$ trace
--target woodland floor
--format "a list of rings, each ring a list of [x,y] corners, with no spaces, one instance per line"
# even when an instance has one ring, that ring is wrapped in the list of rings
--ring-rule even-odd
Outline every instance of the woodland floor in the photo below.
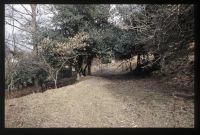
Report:
[[[166,87],[159,82],[158,80],[150,78],[144,78],[132,77],[123,75],[103,74],[101,76],[97,73],[92,76],[85,77],[75,84],[56,89],[48,90],[42,93],[38,93],[32,94],[18,98],[10,99],[5,99],[5,128],[33,128],[40,127],[38,128],[61,127],[194,127],[194,100],[183,97],[176,97],[172,94],[174,90]]]

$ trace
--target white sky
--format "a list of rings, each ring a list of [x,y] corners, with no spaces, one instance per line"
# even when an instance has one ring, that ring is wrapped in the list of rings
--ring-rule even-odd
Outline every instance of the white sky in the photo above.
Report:
[[[37,7],[37,12],[38,16],[37,17],[37,21],[41,22],[40,25],[47,27],[52,27],[51,24],[51,17],[54,15],[47,12],[47,8],[52,5],[44,4],[38,4]],[[120,27],[123,27],[123,19],[118,12],[118,10],[116,8],[116,4],[111,4],[110,7],[110,17],[108,21],[111,22]],[[7,24],[5,24],[5,38],[8,38],[9,35],[12,35],[12,31],[13,27]],[[26,13],[26,11],[22,6],[21,4],[15,4],[13,5],[15,9],[23,13]],[[23,5],[27,10],[31,12],[31,9],[30,4],[23,4]],[[14,33],[18,34],[22,31],[17,28],[14,28]],[[7,15],[9,14],[9,10],[6,10],[8,7],[7,3],[5,6],[5,15]],[[23,37],[19,37],[17,42],[19,42],[27,39],[23,39]],[[14,21],[15,25],[19,27],[21,27],[19,23],[16,21]],[[24,21],[21,19],[17,19],[18,21],[22,23],[26,23],[26,21]],[[20,16],[14,11],[14,15],[16,18]],[[23,16],[31,20],[31,17],[27,15],[25,15]],[[12,20],[8,20],[5,18],[8,22],[12,24]],[[28,34],[27,32],[23,32],[23,34],[28,36]],[[134,8],[137,10],[137,6],[136,4]],[[25,48],[20,46],[21,49],[25,49]],[[128,6],[126,5],[120,5],[123,6]],[[31,48],[32,48],[32,46],[28,46]],[[28,29],[27,27],[26,29]],[[30,40],[29,41],[30,43]]]
[[[50,23],[50,17],[52,17],[52,14],[47,13],[45,10],[45,9],[44,5],[38,4],[37,7],[37,11],[39,8],[40,13],[39,14],[41,15],[37,16],[37,20],[40,20],[40,23],[42,20],[44,24],[44,20],[46,23]],[[14,4],[14,8],[24,13],[26,13],[25,9],[19,4]],[[5,26],[5,33],[6,35],[10,33],[11,33],[12,29],[12,26],[11,26],[7,24]],[[23,4],[24,8],[25,6],[31,13],[31,9],[30,4]],[[19,27],[20,27],[20,24],[16,21],[15,20],[15,25]],[[25,17],[31,19],[30,16],[26,15],[24,15]],[[19,32],[19,29],[15,28],[15,32]],[[5,10],[5,14],[8,14],[7,10],[6,12]],[[8,4],[4,5],[7,6],[7,5]],[[17,16],[16,14],[15,16]],[[20,21],[19,19],[18,21]]]
[[[12,29],[13,27],[7,24],[5,24],[5,35],[7,38],[8,34],[11,34],[12,33]],[[13,7],[18,10],[22,12],[26,12],[22,7],[20,4],[13,4]],[[29,11],[31,11],[30,6],[30,5],[23,4],[25,8],[26,7]],[[14,22],[16,26],[20,27],[19,23],[16,21]],[[5,15],[9,14],[9,12],[10,11],[6,10],[5,11]],[[14,32],[18,33],[16,32],[20,31],[16,28],[14,28]],[[5,5],[5,9],[9,6],[8,5],[8,4]],[[11,23],[12,23],[12,21],[8,21]]]
[[[46,26],[50,26],[50,19],[52,16],[52,14],[47,13],[45,10],[45,9],[47,5],[43,5],[39,4],[37,6],[37,12],[38,16],[36,18],[38,22],[41,22],[41,25]],[[14,32],[15,34],[19,34],[22,33],[22,35],[27,35],[28,37],[28,33],[24,31],[20,30],[17,28],[16,28],[7,24],[5,24],[5,39],[8,39],[9,34],[12,38],[12,32],[13,28],[14,28]],[[31,9],[30,4],[23,4],[23,6],[20,4],[13,4],[13,7],[17,10],[23,13],[26,13],[26,10],[22,7],[24,6],[27,10],[31,12]],[[22,16],[14,10],[14,18],[16,19],[23,24],[27,22],[27,21],[23,19],[18,19]],[[21,36],[17,36],[19,37],[16,42],[22,43],[20,42],[22,41],[31,42],[30,40],[24,39],[26,38]],[[7,8],[11,8],[6,4],[5,6],[5,16],[11,14],[11,10],[6,10]],[[23,26],[16,21],[14,21],[14,25],[20,27],[20,28]],[[13,20],[6,17],[5,20],[10,23],[12,24],[13,22]],[[29,19],[30,20],[31,20],[31,16],[27,15],[23,15],[24,17]],[[33,48],[33,47],[27,44],[23,42],[23,44],[29,47],[29,48]],[[19,47],[24,50],[24,49],[28,51],[25,47],[19,46],[17,47]],[[26,28],[26,30],[29,30],[29,28]],[[13,38],[9,39],[12,40],[12,39]],[[11,43],[13,42],[8,42]]]
[[[40,16],[41,17],[36,19],[41,20],[44,22],[44,21],[48,24],[46,25],[47,24],[43,23],[43,25],[48,26],[51,24],[49,24],[50,22],[50,18],[54,15],[50,14],[49,15],[46,11],[45,13],[45,6],[40,4],[39,3],[37,7],[41,13]],[[115,10],[110,19],[109,20],[109,21],[114,22],[117,24],[119,23],[121,18],[120,17],[120,16],[115,8],[116,8],[116,5],[115,4],[111,4],[110,12],[112,9],[112,11]],[[5,37],[6,37],[10,34],[12,33],[12,29],[13,27],[7,24],[5,26]],[[26,13],[25,9],[20,5],[22,4],[13,4],[15,9],[16,9],[24,13]],[[30,4],[23,4],[24,8],[25,6],[31,13],[31,9]],[[14,32],[16,33],[20,31],[22,31],[16,28],[14,28]],[[15,20],[15,25],[19,27],[20,27],[20,24],[16,21]],[[31,18],[27,15],[23,15],[28,18],[28,17]],[[7,10],[6,12],[5,10],[5,14],[8,14]],[[4,6],[7,7],[7,4]]]

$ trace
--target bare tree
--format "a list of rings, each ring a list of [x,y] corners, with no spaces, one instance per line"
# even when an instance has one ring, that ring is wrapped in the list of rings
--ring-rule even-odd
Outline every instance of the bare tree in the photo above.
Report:
[[[8,87],[8,91],[10,95],[10,90],[11,92],[14,88],[14,82],[17,80],[14,80],[14,75],[16,72],[15,67],[17,66],[17,62],[15,60],[16,54],[17,56],[17,51],[18,51],[15,43],[16,43],[14,31],[15,30],[13,26],[12,29],[12,35],[11,33],[12,37],[11,35],[12,39],[12,48],[13,46],[12,51],[8,45],[7,43],[6,46],[8,50],[8,55],[6,55],[5,60],[6,64],[5,62],[6,71],[5,74],[7,82]],[[12,5],[11,16],[14,16],[14,12],[13,7]],[[14,19],[12,22],[12,25],[15,25]]]
[[[177,49],[185,42],[184,38],[188,38],[187,37],[185,33],[183,27],[180,26],[180,21],[179,19],[181,14],[186,14],[182,12],[188,12],[185,10],[190,10],[192,7],[192,5],[186,6],[188,7],[183,10],[179,10],[185,5],[150,5],[146,4],[148,5],[141,5],[133,6],[135,5],[118,6],[118,10],[120,14],[123,19],[123,29],[127,29],[131,30],[136,33],[135,34],[134,39],[135,45],[138,50],[136,49],[138,56],[138,64],[140,63],[140,59],[142,55],[144,48],[146,48],[148,52],[149,52],[156,55],[154,56],[156,60],[149,64],[159,63],[161,67],[161,71],[163,66],[164,67],[165,63],[165,59],[173,53],[177,52]]]
[[[10,4],[6,5],[8,10],[6,13],[5,18],[6,16],[5,23],[8,25],[12,27],[15,27],[18,31],[17,30],[18,34],[21,30],[21,33],[25,33],[23,34],[28,36],[25,37],[31,37],[32,39],[31,45],[33,46],[33,52],[36,56],[38,54],[37,39],[37,19],[36,21],[37,13],[37,5],[35,4],[30,4],[31,10],[29,10],[22,4],[16,6],[22,6],[23,11],[21,11],[15,7],[14,6],[16,5],[8,5]],[[15,12],[15,14],[10,14],[9,10]],[[10,20],[17,23],[16,24],[10,23],[9,19]],[[20,43],[16,44],[19,46],[24,46]],[[26,41],[26,44],[28,44],[31,42]],[[27,39],[30,40],[30,38]]]
[[[54,82],[54,87],[56,90],[57,86],[58,75],[60,71],[65,65],[67,61],[67,60],[62,62],[60,66],[56,67],[51,66],[45,59],[41,54],[41,56],[43,61],[41,62],[43,63],[39,63],[39,66],[45,70],[49,75]]]
[[[32,33],[32,37],[33,51],[35,55],[38,55],[38,48],[37,37],[36,33],[37,35],[37,30],[36,25],[37,27],[36,16],[36,9],[37,5],[36,4],[32,4],[30,5],[31,7],[31,11],[32,9],[31,16],[32,18],[31,25],[32,30],[31,28]]]

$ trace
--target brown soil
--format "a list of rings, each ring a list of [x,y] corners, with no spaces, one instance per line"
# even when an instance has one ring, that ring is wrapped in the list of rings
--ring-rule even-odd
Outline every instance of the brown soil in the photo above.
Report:
[[[114,75],[98,76],[94,74],[94,76],[88,76],[76,83],[71,85],[56,89],[48,90],[42,93],[31,94],[23,97],[5,100],[5,128],[33,128],[40,127],[38,128],[61,127],[194,127],[194,106],[193,99],[189,99],[185,97],[174,95],[174,90],[159,84],[157,80],[150,78],[139,78],[120,75]]]
[[[42,93],[34,93],[23,97],[5,100],[5,128],[33,128],[37,127],[41,128],[58,127],[194,127],[194,105],[193,96],[187,92],[186,92],[181,89],[176,89],[168,85],[161,80],[150,77],[143,78],[141,77],[136,77],[128,75],[124,75],[122,69],[118,68],[121,62],[115,62],[115,63],[100,65],[94,63],[95,66],[92,67],[93,76],[82,77],[77,83],[56,89],[48,90]],[[193,91],[191,88],[189,91]],[[135,63],[133,58],[133,63]]]

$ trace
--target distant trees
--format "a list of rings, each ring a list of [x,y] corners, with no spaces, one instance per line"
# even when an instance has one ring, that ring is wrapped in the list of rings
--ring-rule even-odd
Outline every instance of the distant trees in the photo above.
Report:
[[[141,71],[142,68],[149,68],[151,72],[155,69],[165,72],[166,67],[175,61],[176,61],[188,56],[191,51],[186,44],[193,41],[193,6],[191,5],[133,5],[117,5],[114,11],[111,10],[110,5],[78,5],[45,5],[45,13],[50,13],[52,16],[48,26],[40,20],[42,18],[40,13],[44,12],[41,8],[41,5],[30,4],[30,9],[27,9],[27,5],[17,5],[24,9],[23,12],[12,5],[6,5],[6,24],[12,26],[13,32],[6,40],[7,55],[6,56],[6,85],[12,88],[15,82],[19,81],[33,84],[37,87],[44,81],[49,79],[54,81],[55,88],[57,88],[58,77],[64,67],[67,65],[72,72],[72,67],[75,68],[76,74],[82,74],[84,75],[91,74],[92,61],[94,57],[97,57],[106,63],[111,58],[126,60],[132,58],[133,56],[137,56],[137,65],[136,70]],[[117,12],[119,19],[117,24],[110,21],[112,15],[116,14],[112,12]],[[24,52],[19,46],[23,46],[29,50],[32,52]],[[154,60],[150,61],[149,57],[150,53],[154,56]],[[14,33],[14,28],[19,30],[18,34]],[[132,70],[131,63],[130,65],[130,70]]]
[[[142,54],[152,53],[156,59],[151,63],[160,67],[162,72],[165,67],[165,63],[175,60],[172,56],[177,57],[184,57],[179,52],[187,52],[187,46],[188,38],[191,38],[193,34],[193,13],[192,11],[194,6],[190,5],[150,5],[140,5],[136,6],[130,5],[122,6],[118,6],[119,12],[122,16],[124,20],[124,29],[132,30],[134,34],[133,39],[134,37],[134,44],[131,44],[130,47],[134,46],[135,50],[134,52],[138,55],[138,62]],[[187,16],[183,17],[183,13],[184,15],[188,14],[190,17],[190,19],[186,19]],[[180,20],[181,17],[188,21],[184,22]],[[187,30],[181,26],[187,26]],[[180,7],[182,7],[182,11],[180,11]],[[187,11],[184,10],[184,6]],[[136,67],[141,67],[140,65]]]
[[[83,67],[82,66],[83,63],[78,58],[83,55],[87,55],[88,54],[83,51],[81,52],[77,52],[77,49],[80,48],[84,48],[87,46],[89,46],[89,44],[85,43],[87,41],[88,37],[87,33],[79,33],[72,37],[68,38],[68,41],[62,42],[61,42],[47,38],[42,41],[40,45],[42,46],[39,56],[40,56],[40,61],[43,63],[40,63],[40,65],[49,75],[54,82],[55,86],[56,89],[57,87],[58,74],[63,67],[67,65],[68,65],[71,69],[73,65],[77,72],[78,74]]]
[[[107,52],[111,50],[109,46],[107,45],[108,41],[108,31],[105,29],[109,29],[110,25],[107,20],[109,15],[108,13],[109,7],[109,5],[54,5],[52,10],[55,10],[56,12],[53,18],[53,22],[52,23],[55,28],[57,32],[61,36],[57,37],[54,38],[61,41],[65,41],[62,39],[66,39],[70,37],[74,37],[75,35],[79,33],[86,32],[89,36],[88,40],[85,41],[89,46],[82,48],[77,48],[75,53],[79,54],[81,52],[85,52],[83,53],[85,54],[77,56],[78,60],[77,66],[82,66],[80,65],[86,64],[85,67],[79,69],[84,74],[82,75],[86,75],[86,68],[88,72],[88,74],[91,74],[91,69],[92,59],[95,57],[102,57],[99,55],[106,54],[103,50],[108,49]]]
[[[19,47],[23,47],[27,49],[32,50],[30,51],[36,55],[37,55],[38,50],[37,43],[38,42],[37,39],[37,19],[36,21],[37,12],[36,7],[37,9],[37,5],[33,4],[30,5],[31,9],[30,11],[27,7],[27,4],[26,6],[22,4],[18,5],[12,5],[8,4],[7,6],[6,4],[6,9],[5,22],[6,24],[11,26],[13,30],[12,36],[14,37],[15,35],[19,37],[17,40],[13,38],[14,39],[6,39],[6,43],[11,47],[13,46],[17,46],[17,48],[21,53],[25,50],[23,50]],[[20,62],[23,58],[23,56],[15,63],[20,64]],[[20,10],[15,7],[20,6],[23,11]],[[18,80],[21,80],[19,74],[18,78],[19,76]],[[15,44],[12,44],[11,41],[15,42]],[[15,28],[16,32],[14,34],[14,30]],[[33,50],[30,46],[29,48],[30,44],[33,48]],[[15,59],[15,56],[12,58]],[[20,70],[19,68],[18,70]],[[36,77],[35,79],[37,79]],[[11,23],[12,22],[14,23]]]
[[[21,36],[19,41],[18,42],[18,45],[25,44],[21,46],[25,46],[32,45],[33,49],[33,52],[37,53],[37,38],[39,37],[35,36],[38,34],[38,20],[36,20],[37,14],[37,4],[23,5],[24,4],[15,5],[7,4],[6,6],[5,23],[5,24],[9,25],[14,28],[15,28],[18,34],[20,33],[24,36]],[[24,10],[22,11],[16,8],[19,7]],[[30,6],[30,9],[26,8],[29,6]],[[10,23],[12,21],[15,23]],[[20,42],[21,40],[21,43],[19,43]]]

